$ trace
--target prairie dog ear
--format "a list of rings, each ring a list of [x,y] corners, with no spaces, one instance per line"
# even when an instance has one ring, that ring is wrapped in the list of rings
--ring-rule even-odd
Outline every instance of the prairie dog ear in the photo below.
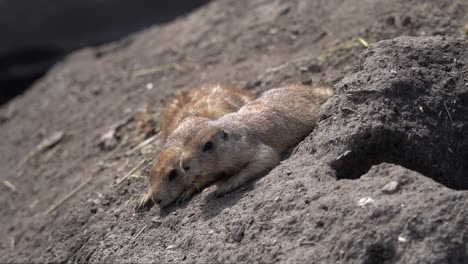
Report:
[[[222,137],[224,140],[228,139],[229,135],[228,131],[226,129],[222,128],[220,130]]]

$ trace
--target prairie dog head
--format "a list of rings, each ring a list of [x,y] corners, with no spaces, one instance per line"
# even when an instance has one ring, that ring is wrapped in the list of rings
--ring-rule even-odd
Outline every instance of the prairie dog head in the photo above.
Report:
[[[144,207],[151,203],[157,204],[161,207],[164,207],[170,204],[180,197],[183,191],[187,189],[191,182],[187,181],[179,167],[179,159],[181,151],[180,147],[171,147],[162,151],[156,160],[149,174],[150,178],[150,187],[148,193],[143,198],[139,207]]]
[[[213,180],[214,175],[223,172],[226,168],[230,167],[229,163],[231,159],[230,157],[235,148],[235,141],[229,131],[224,128],[213,125],[208,123],[196,132],[194,133],[192,137],[188,138],[184,145],[183,152],[180,159],[180,169],[186,174],[188,178],[193,177],[196,182],[197,177],[204,179],[209,179]]]

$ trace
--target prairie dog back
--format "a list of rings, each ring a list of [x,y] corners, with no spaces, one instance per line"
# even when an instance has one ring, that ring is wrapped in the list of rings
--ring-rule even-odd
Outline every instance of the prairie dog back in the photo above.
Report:
[[[249,92],[241,90],[229,85],[220,83],[218,83],[205,85],[191,90],[181,92],[181,93],[173,97],[166,105],[162,113],[162,122],[161,141],[163,145],[169,136],[179,125],[186,118],[191,116],[206,117],[204,118],[214,119],[231,112],[236,111],[241,107],[255,98],[255,96]]]
[[[295,144],[306,136],[316,125],[320,106],[333,94],[333,90],[329,87],[313,87],[302,85],[292,85],[285,88],[272,89],[261,95],[258,99],[243,107],[236,113],[228,114],[224,119],[232,118],[232,123],[236,125],[240,123],[249,130],[249,133],[255,134],[257,138],[261,138],[266,143],[279,149],[283,149]],[[223,125],[230,126],[225,121]]]

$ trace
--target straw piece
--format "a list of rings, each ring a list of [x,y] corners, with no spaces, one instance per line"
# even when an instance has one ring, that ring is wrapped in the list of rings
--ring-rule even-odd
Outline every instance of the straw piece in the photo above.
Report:
[[[140,168],[142,164],[145,164],[143,163],[147,160],[143,160],[137,165],[128,173],[122,178],[118,180],[116,184],[113,186],[117,186],[119,185],[129,177],[138,169]]]
[[[63,198],[54,204],[45,211],[45,213],[46,215],[50,213],[55,210],[65,202],[68,200],[77,193],[85,186],[90,182],[92,181],[94,177],[89,177],[87,180],[82,183],[67,195]]]

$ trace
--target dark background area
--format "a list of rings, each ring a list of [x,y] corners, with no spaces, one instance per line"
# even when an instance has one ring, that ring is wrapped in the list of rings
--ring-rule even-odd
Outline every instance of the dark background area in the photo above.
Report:
[[[50,67],[68,53],[81,47],[98,45],[116,40],[155,24],[166,23],[208,2],[208,0],[178,0],[174,1],[162,0],[0,0],[0,30],[2,37],[0,43],[0,104],[4,103],[25,90],[38,78],[48,71]]]

